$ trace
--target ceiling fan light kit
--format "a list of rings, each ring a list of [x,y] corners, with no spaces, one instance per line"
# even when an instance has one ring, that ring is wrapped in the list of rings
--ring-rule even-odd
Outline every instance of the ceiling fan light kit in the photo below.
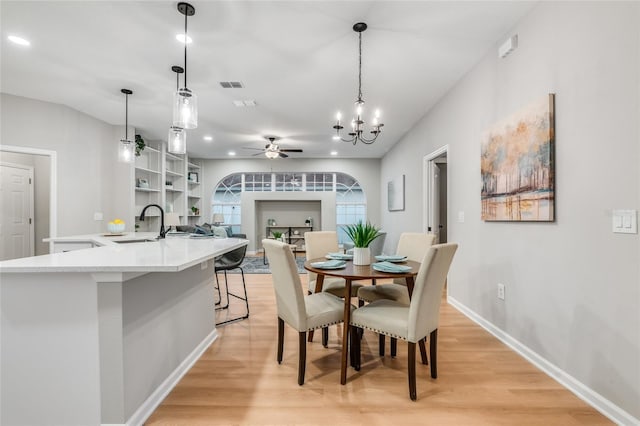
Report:
[[[263,153],[268,159],[285,158],[290,157],[284,152],[294,152],[301,153],[304,151],[301,149],[281,149],[279,145],[275,142],[280,138],[273,136],[267,136],[263,137],[268,141],[264,149],[260,149],[247,147],[244,149],[258,150],[262,152],[253,155],[259,155]]]
[[[184,129],[197,129],[198,121],[197,95],[187,87],[187,44],[185,41],[184,46],[184,87],[177,89],[174,95],[173,112],[173,126]],[[184,32],[185,40],[187,39],[187,17],[195,15],[195,8],[189,3],[180,2],[177,7],[178,11],[185,16],[184,21],[185,28]]]
[[[344,127],[342,124],[342,117],[340,112],[337,113],[336,119],[336,123],[333,127],[336,131],[335,139],[339,139],[343,141],[352,143],[354,145],[359,141],[365,144],[373,144],[379,135],[384,124],[380,122],[380,114],[379,110],[375,110],[372,122],[372,130],[370,132],[373,136],[369,138],[363,135],[365,122],[362,118],[365,104],[362,93],[362,34],[367,28],[367,23],[360,22],[353,25],[353,30],[358,33],[359,43],[359,53],[358,96],[355,105],[355,115],[350,122],[351,130],[348,134],[348,138],[344,138],[340,136],[340,132]]]
[[[135,143],[128,139],[128,96],[134,93],[128,89],[121,89],[121,93],[125,94],[125,137],[119,141],[118,154],[118,161],[125,163],[129,163],[133,162],[134,157],[134,153]]]

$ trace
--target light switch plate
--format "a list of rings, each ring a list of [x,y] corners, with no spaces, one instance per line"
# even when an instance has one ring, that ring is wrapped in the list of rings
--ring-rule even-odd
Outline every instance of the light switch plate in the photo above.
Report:
[[[612,229],[614,233],[620,233],[637,234],[637,210],[613,210],[612,221]]]
[[[94,220],[97,221],[102,221],[103,219],[103,213],[101,212],[95,212],[94,215]]]
[[[459,211],[458,214],[458,222],[460,223],[464,223],[465,219],[465,215],[464,211]]]

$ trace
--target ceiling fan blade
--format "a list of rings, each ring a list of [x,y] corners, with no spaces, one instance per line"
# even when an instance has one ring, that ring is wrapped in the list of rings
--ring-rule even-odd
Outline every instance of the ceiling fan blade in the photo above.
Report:
[[[296,152],[301,153],[304,151],[301,149],[281,149],[278,151],[283,152]]]
[[[290,157],[288,155],[283,153],[284,152],[279,152],[279,156],[282,158],[286,158]]]
[[[264,151],[264,149],[258,148],[247,147],[243,147],[243,149],[253,150]]]
[[[263,155],[263,152],[259,152],[259,153],[252,154],[251,156],[256,156]]]

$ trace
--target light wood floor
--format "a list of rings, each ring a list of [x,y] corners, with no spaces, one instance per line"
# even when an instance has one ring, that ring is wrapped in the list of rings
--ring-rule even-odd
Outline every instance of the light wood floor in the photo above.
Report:
[[[412,402],[408,395],[406,342],[398,341],[398,357],[391,359],[387,341],[387,354],[383,359],[378,356],[377,335],[365,331],[362,347],[363,356],[361,372],[349,368],[347,385],[340,386],[340,335],[335,326],[330,329],[329,348],[322,348],[319,332],[312,343],[307,345],[307,368],[305,385],[297,386],[297,332],[286,325],[284,360],[280,366],[276,360],[277,317],[270,275],[247,275],[251,314],[249,319],[219,328],[219,337],[162,403],[148,420],[147,425],[219,425],[245,424],[272,425],[296,424],[333,426],[338,424],[363,425],[588,425],[612,424],[607,419],[443,301],[439,331],[438,354],[438,379],[430,379],[428,366],[417,365],[418,401]],[[236,287],[241,275],[228,275]],[[232,301],[234,310],[240,302]]]

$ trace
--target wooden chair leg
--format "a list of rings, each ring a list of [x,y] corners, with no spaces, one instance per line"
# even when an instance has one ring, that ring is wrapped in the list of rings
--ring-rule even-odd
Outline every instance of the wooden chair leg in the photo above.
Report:
[[[385,335],[381,334],[379,334],[379,356],[383,357],[385,353]]]
[[[426,343],[426,336],[424,339],[420,340],[419,345],[421,356],[421,358],[422,364],[427,365],[428,363],[427,355],[426,350],[425,341]]]
[[[298,384],[303,386],[305,377],[306,355],[306,332],[299,332],[299,359],[298,380]]]
[[[391,357],[395,357],[397,353],[397,338],[390,337],[390,345]]]
[[[308,332],[308,340],[306,340],[310,343],[313,342],[314,332],[314,330],[312,330]]]
[[[352,367],[357,371],[360,371],[361,363],[361,347],[360,340],[361,340],[359,336],[362,329],[355,327],[351,330],[350,338],[351,344]]]
[[[429,345],[430,349],[431,367],[430,365],[431,373],[431,377],[435,379],[437,376],[437,336],[438,330],[436,329],[430,333],[430,343]]]
[[[365,301],[361,299],[358,299],[358,307],[363,307],[365,303]]]
[[[323,327],[322,330],[322,345],[326,348],[328,345],[328,339],[329,331],[328,327]]]
[[[278,364],[281,364],[283,358],[283,354],[284,332],[284,321],[280,318],[278,318],[278,335],[277,360]]]
[[[415,343],[412,342],[408,342],[408,375],[409,391],[410,399],[414,401],[417,399],[416,386],[416,359],[415,361],[416,350]]]

